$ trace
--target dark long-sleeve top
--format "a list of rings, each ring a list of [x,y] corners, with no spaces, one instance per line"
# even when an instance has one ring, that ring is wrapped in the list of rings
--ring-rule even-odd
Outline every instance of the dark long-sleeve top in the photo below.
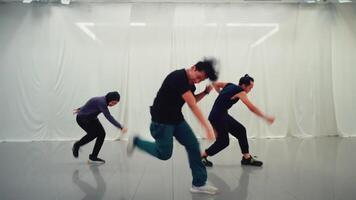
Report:
[[[102,112],[107,119],[109,121],[115,126],[120,129],[122,129],[123,128],[121,124],[117,121],[114,118],[110,113],[108,107],[105,96],[101,96],[99,97],[94,97],[88,100],[85,104],[85,105],[80,108],[79,109],[78,116],[83,118],[90,119],[97,119],[97,116]]]

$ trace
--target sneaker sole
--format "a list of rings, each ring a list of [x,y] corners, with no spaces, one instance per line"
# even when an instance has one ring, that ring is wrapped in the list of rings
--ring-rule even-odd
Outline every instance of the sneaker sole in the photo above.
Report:
[[[105,162],[98,161],[94,161],[88,160],[87,163],[90,164],[105,164]]]
[[[204,190],[200,190],[192,188],[190,188],[190,191],[193,193],[200,193],[213,195],[217,194],[218,190],[210,191]]]

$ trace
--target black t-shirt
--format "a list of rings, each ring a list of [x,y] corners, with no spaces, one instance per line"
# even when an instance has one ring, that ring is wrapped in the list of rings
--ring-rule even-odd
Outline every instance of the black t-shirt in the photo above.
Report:
[[[210,113],[209,118],[210,119],[214,118],[219,117],[222,115],[228,114],[228,110],[233,106],[233,104],[237,103],[239,99],[238,98],[234,100],[231,99],[233,96],[243,91],[243,89],[239,86],[232,83],[228,83],[220,92],[217,98],[214,103],[213,107]]]
[[[184,120],[183,113],[182,115],[181,109],[185,102],[181,95],[190,90],[194,94],[196,88],[194,84],[190,86],[188,79],[185,69],[179,69],[181,70],[176,70],[172,72],[167,76],[163,82],[161,87],[158,92],[151,108],[151,112],[152,120],[159,123],[176,124]]]

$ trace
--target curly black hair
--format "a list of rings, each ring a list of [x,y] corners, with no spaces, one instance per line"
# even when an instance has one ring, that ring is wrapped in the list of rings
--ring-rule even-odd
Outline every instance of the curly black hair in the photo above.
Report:
[[[197,71],[204,71],[209,79],[209,80],[214,81],[216,81],[218,78],[219,73],[216,67],[217,63],[217,60],[213,58],[204,58],[203,61],[200,61],[197,63],[195,65]]]

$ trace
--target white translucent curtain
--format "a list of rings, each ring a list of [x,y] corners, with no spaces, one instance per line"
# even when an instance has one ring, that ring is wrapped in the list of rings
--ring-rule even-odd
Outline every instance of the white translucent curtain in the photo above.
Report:
[[[332,135],[351,136],[356,135],[355,81],[353,77],[356,71],[356,24],[355,20],[356,4],[329,4],[323,5],[291,4],[120,4],[75,4],[64,6],[53,4],[0,4],[0,113],[0,140],[48,140],[75,139],[83,135],[83,131],[77,126],[71,110],[80,106],[91,97],[105,95],[108,91],[117,90],[123,95],[120,103],[111,109],[112,115],[129,128],[129,133],[136,132],[145,137],[149,137],[149,127],[150,119],[149,108],[165,76],[172,70],[189,67],[205,56],[213,56],[219,59],[221,70],[220,80],[237,83],[239,78],[247,72],[255,78],[255,87],[249,95],[252,101],[265,112],[276,116],[276,123],[270,126],[256,117],[240,102],[232,108],[230,114],[247,127],[249,137],[284,137],[288,136],[307,137]],[[189,109],[184,107],[185,117],[197,135],[204,137],[203,130]],[[205,115],[208,115],[217,94],[212,93],[199,103]],[[120,132],[101,116],[100,118],[106,130],[108,139],[117,139]],[[197,92],[202,91],[208,81],[197,86]]]
[[[332,22],[331,40],[332,68],[332,80],[333,98],[335,105],[335,117],[338,134],[344,136],[356,136],[356,127],[355,123],[356,115],[356,81],[355,79],[356,71],[356,6],[355,4],[352,5],[331,7],[334,14]]]
[[[80,5],[73,7],[65,7],[58,5],[35,4],[31,5],[13,4],[1,4],[0,19],[1,32],[0,37],[1,51],[0,55],[1,65],[1,91],[2,95],[1,102],[1,140],[56,140],[77,138],[83,134],[81,129],[76,125],[75,118],[72,114],[72,109],[82,106],[90,97],[104,95],[109,91],[118,90],[124,94],[128,91],[128,38],[130,10],[130,5],[114,5],[110,6],[98,4],[92,5]],[[111,111],[120,122],[125,122],[124,117],[128,107],[122,106],[128,101],[127,96],[123,95],[122,104]],[[116,136],[120,132],[108,124],[106,120],[102,120],[108,133],[108,138]]]

